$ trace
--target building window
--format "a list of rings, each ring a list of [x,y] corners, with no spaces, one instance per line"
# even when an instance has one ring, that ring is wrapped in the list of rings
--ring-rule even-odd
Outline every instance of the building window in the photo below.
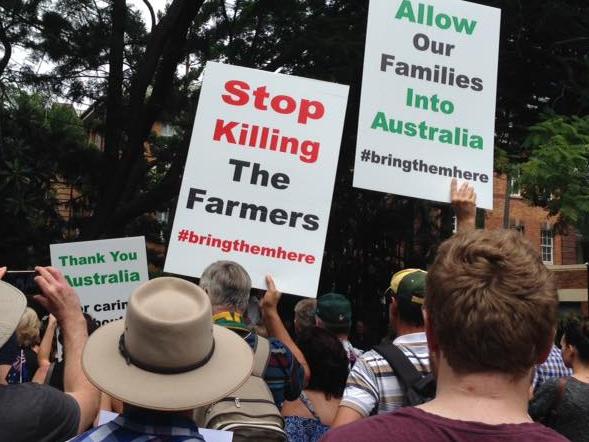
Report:
[[[453,217],[452,215],[452,232],[455,233],[457,232],[457,218],[455,214]]]
[[[521,190],[519,182],[520,180],[520,173],[519,169],[515,169],[517,170],[512,171],[510,178],[510,196],[513,197],[517,198],[521,198]]]
[[[554,245],[553,230],[551,229],[543,228],[541,231],[541,253],[543,262],[547,264],[553,264],[553,256],[554,250],[553,243]]]

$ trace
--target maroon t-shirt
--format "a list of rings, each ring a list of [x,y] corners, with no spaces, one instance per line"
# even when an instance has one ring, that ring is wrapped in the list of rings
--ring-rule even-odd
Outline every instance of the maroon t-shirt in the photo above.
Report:
[[[407,407],[393,413],[371,417],[327,432],[321,442],[350,442],[359,441],[382,442],[386,441],[403,442],[424,442],[441,441],[464,442],[560,442],[567,441],[567,439],[550,429],[535,423],[509,424],[493,425],[449,419],[432,414],[416,408]]]

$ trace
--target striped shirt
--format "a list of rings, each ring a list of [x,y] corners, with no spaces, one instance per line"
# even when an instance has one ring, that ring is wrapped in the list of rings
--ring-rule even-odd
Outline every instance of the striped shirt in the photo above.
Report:
[[[353,346],[349,340],[342,340],[341,342],[347,355],[348,359],[348,370],[351,370],[356,361],[363,353],[363,351],[358,349],[354,347]]]
[[[365,353],[358,359],[349,375],[343,397],[340,406],[345,406],[355,410],[365,417],[374,414],[384,414],[395,410],[404,405],[404,391],[392,369],[384,358],[375,349]],[[425,333],[415,333],[401,336],[394,340],[393,344],[398,346],[410,360],[419,372],[425,373],[429,372],[429,355]]]

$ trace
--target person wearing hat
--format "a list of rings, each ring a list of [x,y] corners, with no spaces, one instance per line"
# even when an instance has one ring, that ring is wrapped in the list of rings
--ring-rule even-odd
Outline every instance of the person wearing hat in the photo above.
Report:
[[[529,391],[534,365],[545,361],[551,349],[558,317],[558,295],[553,273],[543,264],[536,247],[518,232],[511,230],[479,230],[457,234],[440,245],[436,258],[428,272],[426,293],[423,312],[430,353],[435,361],[437,388],[435,399],[413,407],[406,407],[394,413],[374,416],[329,432],[322,442],[353,442],[358,441],[385,442],[393,439],[398,442],[428,441],[527,442],[563,442],[567,439],[546,426],[533,422],[528,412]]]
[[[202,273],[199,284],[206,292],[212,303],[215,323],[231,330],[240,335],[252,349],[256,348],[258,339],[264,339],[248,328],[244,318],[250,296],[251,286],[251,278],[243,266],[233,261],[222,260],[212,263]],[[268,338],[270,346],[270,356],[263,377],[271,392],[276,405],[280,410],[285,400],[293,400],[299,397],[303,387],[305,373],[301,365],[291,350],[281,339],[272,335]],[[273,284],[271,278],[266,281]]]
[[[160,277],[142,284],[130,296],[125,319],[112,322],[103,326],[91,335],[83,352],[83,368],[89,380],[100,390],[124,403],[124,413],[112,421],[74,438],[74,442],[104,440],[121,442],[135,440],[204,441],[192,419],[193,410],[220,400],[241,386],[251,374],[254,357],[249,346],[236,334],[222,327],[213,324],[211,303],[205,292],[193,283],[175,277]]]
[[[386,359],[374,349],[363,354],[356,362],[349,375],[343,397],[333,426],[337,427],[356,421],[374,414],[384,414],[395,410],[403,406],[405,401],[403,388]],[[391,324],[398,337],[389,345],[395,345],[403,351],[419,372],[424,373],[429,372],[429,356],[422,312],[425,290],[426,271],[418,269],[406,269],[394,274],[388,290],[391,294],[390,312]]]
[[[66,394],[46,385],[33,383],[7,385],[4,378],[0,379],[0,401],[2,408],[0,415],[0,440],[15,442],[49,442],[66,440],[87,429],[92,423],[98,411],[99,393],[88,381],[83,373],[81,365],[81,353],[87,338],[86,323],[81,311],[79,298],[59,271],[50,267],[36,267],[38,275],[35,280],[42,293],[34,298],[56,317],[64,337],[64,348],[69,356],[66,363],[64,385]],[[0,349],[3,349],[12,336],[27,305],[26,297],[22,292],[11,285],[0,281]],[[0,271],[0,280],[4,275],[7,268],[3,267]]]
[[[404,396],[403,391],[396,377],[392,374],[393,370],[379,352],[372,350],[365,353],[356,363],[349,376],[344,395],[333,427],[341,426],[361,419],[374,413],[383,414],[403,406]],[[424,328],[422,309],[425,287],[426,272],[418,269],[405,269],[393,275],[388,291],[392,294],[389,312],[392,327],[397,336],[391,345],[398,345],[421,373],[429,372],[429,355]],[[456,215],[457,231],[467,232],[475,229],[476,213],[476,194],[473,187],[466,182],[459,186],[455,177],[450,184],[450,199]]]
[[[336,335],[342,344],[347,355],[350,369],[353,367],[357,359],[362,355],[362,351],[353,347],[349,340],[349,335],[351,327],[351,318],[352,314],[351,303],[344,295],[335,293],[329,293],[318,297],[316,311],[316,326],[324,328]]]

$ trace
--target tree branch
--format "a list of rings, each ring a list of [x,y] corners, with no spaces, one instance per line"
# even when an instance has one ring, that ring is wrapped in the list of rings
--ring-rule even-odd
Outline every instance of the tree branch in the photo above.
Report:
[[[104,152],[106,160],[106,169],[111,170],[119,156],[120,144],[124,121],[122,117],[123,113],[122,107],[123,77],[124,49],[124,34],[127,9],[125,0],[113,0],[112,5],[112,32],[110,42],[108,86],[107,93],[106,110],[105,147]]]
[[[9,40],[4,28],[0,21],[0,41],[4,48],[4,54],[0,62],[0,76],[2,75],[7,66],[12,54],[12,47]]]
[[[143,2],[147,7],[149,11],[151,20],[151,27],[150,32],[154,32],[153,31],[156,25],[156,19],[155,15],[154,10],[149,0],[143,0]]]
[[[175,70],[185,48],[187,32],[202,5],[205,0],[174,0],[167,13],[156,26],[152,34],[145,54],[132,81],[129,107],[127,113],[133,117],[127,120],[127,143],[116,168],[97,206],[91,223],[83,233],[83,238],[96,238],[112,229],[114,225],[112,215],[121,203],[129,200],[145,174],[144,142],[150,132],[154,122],[158,117],[173,81]],[[145,103],[147,89],[153,79],[157,68],[157,75],[150,99]]]

